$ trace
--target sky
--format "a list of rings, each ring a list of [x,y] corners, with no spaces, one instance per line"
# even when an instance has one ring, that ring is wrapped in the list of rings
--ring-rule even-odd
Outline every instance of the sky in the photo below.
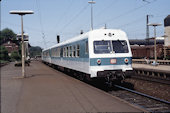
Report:
[[[19,15],[15,15],[9,14],[9,11],[14,10],[30,10],[34,11],[34,14],[28,15],[23,16],[24,24],[24,32],[29,34],[29,43],[33,46],[39,46],[43,48],[47,48],[56,44],[57,42],[56,37],[60,34],[60,40],[64,41],[79,35],[81,30],[85,32],[89,31],[91,27],[91,5],[87,2],[90,0],[1,0],[1,30],[8,28],[13,30],[17,34],[21,34],[21,18]],[[108,29],[120,29],[126,32],[129,39],[146,39],[146,15],[150,15],[149,18],[149,23],[161,23],[162,26],[157,27],[157,36],[164,36],[164,20],[170,13],[170,0],[93,0],[96,2],[93,6],[93,28],[98,29],[103,27],[106,25]],[[150,32],[150,37],[153,37],[153,26],[149,27]]]

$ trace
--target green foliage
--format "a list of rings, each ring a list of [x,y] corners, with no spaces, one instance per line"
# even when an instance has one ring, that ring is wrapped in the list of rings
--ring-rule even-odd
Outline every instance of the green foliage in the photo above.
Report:
[[[0,60],[10,61],[8,60],[11,58],[9,58],[7,49],[3,46],[0,46]]]
[[[11,60],[13,61],[17,60],[17,61],[21,59],[21,56],[20,56],[18,51],[13,51],[11,54]]]
[[[0,60],[0,64],[6,63],[10,62],[8,61]]]
[[[9,39],[14,40],[16,40],[16,34],[10,29],[6,28],[1,31],[0,32],[0,37],[1,43],[2,43]]]
[[[166,56],[166,58],[164,59],[170,60],[170,56]]]
[[[41,55],[42,49],[43,48],[37,46],[35,47],[31,47],[29,48],[30,56],[31,57],[33,58],[37,55]]]

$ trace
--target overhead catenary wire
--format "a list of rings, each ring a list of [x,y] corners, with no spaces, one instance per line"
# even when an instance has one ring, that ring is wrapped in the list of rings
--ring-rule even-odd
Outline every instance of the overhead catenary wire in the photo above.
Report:
[[[102,14],[102,12],[104,12],[111,7],[112,7],[117,4],[119,0],[112,0],[112,2],[110,3],[98,12],[95,16],[96,17]]]
[[[60,16],[58,20],[60,21],[57,21],[57,22],[52,30],[56,30],[55,29],[59,24],[60,26],[60,24],[63,20],[70,12],[69,10],[72,8],[73,2],[75,0],[71,0],[71,2],[68,7],[64,10],[63,15],[64,16]]]
[[[76,20],[76,17],[77,19],[79,15],[80,16],[87,8],[89,4],[85,5],[72,19],[70,19],[70,21],[64,25],[60,31],[60,33],[64,33],[62,32],[72,23]]]
[[[42,17],[41,13],[40,4],[38,0],[36,0],[37,10],[38,10],[39,20],[40,20],[39,23],[40,21],[41,31],[42,37],[44,41],[44,45],[46,49],[47,47],[45,39],[45,35],[43,26],[42,21]]]
[[[138,20],[142,20],[146,17],[141,17],[139,18],[134,20],[128,23],[121,25],[117,26],[117,28],[129,26],[133,25],[134,23],[140,21]]]
[[[148,2],[145,4],[135,8],[129,10],[113,18],[107,20],[107,22],[103,22],[95,26],[103,25],[107,23],[112,22],[117,19],[123,16],[128,15],[146,6],[156,1],[157,0],[155,0],[151,2]]]

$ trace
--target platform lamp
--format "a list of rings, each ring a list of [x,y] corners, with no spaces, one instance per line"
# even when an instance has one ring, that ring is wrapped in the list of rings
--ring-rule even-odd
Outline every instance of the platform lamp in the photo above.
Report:
[[[24,43],[23,30],[23,15],[29,14],[33,14],[35,12],[28,10],[21,10],[23,11],[19,10],[13,10],[9,12],[11,13],[9,14],[16,14],[21,16],[21,31],[22,39],[21,37],[22,43],[22,77],[25,78],[25,55],[24,57],[25,53],[24,48]]]
[[[157,63],[157,56],[156,43],[156,28],[157,26],[161,26],[163,24],[157,23],[151,23],[147,25],[149,26],[153,26],[154,28],[154,50],[155,64],[154,63],[155,67]]]

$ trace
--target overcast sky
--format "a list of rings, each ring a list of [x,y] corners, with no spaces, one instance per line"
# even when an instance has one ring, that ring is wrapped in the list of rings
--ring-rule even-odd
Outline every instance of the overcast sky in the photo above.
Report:
[[[29,41],[32,46],[40,46],[43,48],[45,48],[56,44],[56,36],[60,35],[62,41],[66,40],[75,36],[79,35],[79,34],[82,29],[85,33],[90,30],[90,13],[91,7],[88,3],[89,0],[1,0],[1,29],[8,28],[12,29],[16,34],[21,33],[21,17],[17,15],[13,15],[9,14],[9,11],[14,10],[33,10],[35,14],[31,15],[24,15],[24,31],[29,34]],[[130,39],[144,39],[146,36],[146,14],[154,15],[149,17],[150,23],[160,23],[164,24],[164,18],[168,15],[170,15],[170,0],[94,0],[97,2],[93,5],[94,13],[94,30],[102,27],[106,24],[108,29],[121,29],[125,31]],[[162,27],[157,27],[157,36],[161,36],[164,35],[164,25],[160,26]],[[150,37],[154,36],[153,35],[153,27],[150,27]]]

